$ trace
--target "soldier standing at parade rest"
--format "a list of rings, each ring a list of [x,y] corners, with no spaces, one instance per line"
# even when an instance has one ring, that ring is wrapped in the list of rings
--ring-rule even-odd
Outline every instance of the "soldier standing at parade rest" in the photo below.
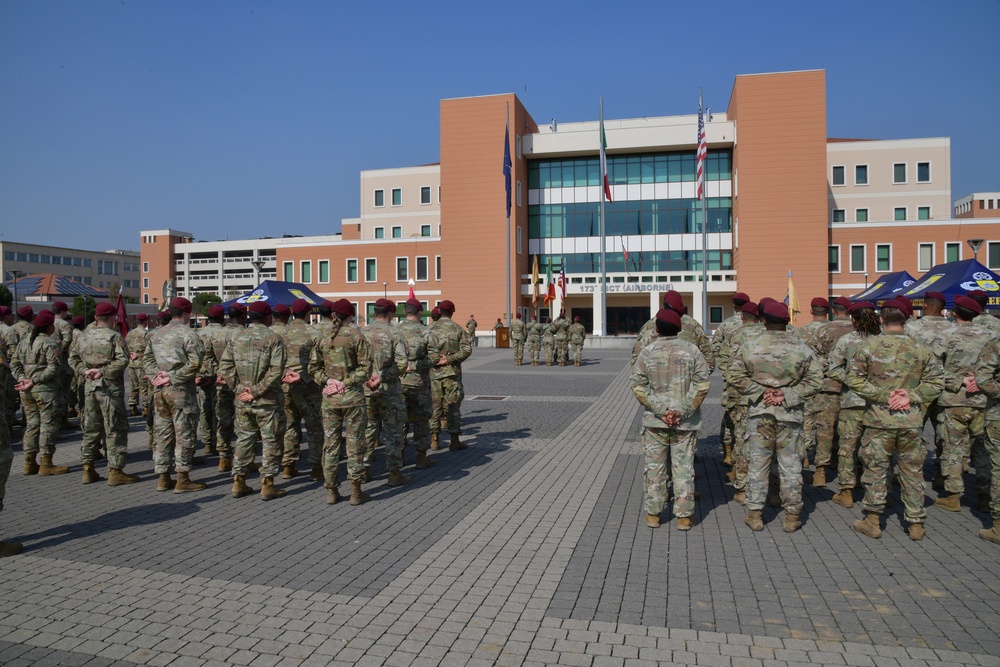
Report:
[[[438,433],[446,427],[450,434],[450,450],[455,451],[468,448],[460,441],[461,427],[461,403],[464,396],[461,363],[471,355],[472,344],[467,332],[451,319],[456,307],[450,300],[443,300],[440,305],[442,318],[430,333],[428,345],[428,355],[432,364],[430,373],[432,381],[437,381],[440,394],[440,405],[432,415],[431,424],[432,450],[434,443],[438,442]],[[432,382],[432,392],[436,389]]]
[[[76,401],[78,405],[85,405],[85,400],[84,394],[85,380],[79,373],[74,373],[72,389],[76,397]],[[73,342],[71,345],[71,352],[76,345],[85,327],[85,320],[83,316],[74,316],[71,320],[73,331]],[[144,375],[140,376],[144,379]]]
[[[17,409],[19,398],[17,393],[14,389],[14,380],[9,368],[10,359],[17,346],[17,336],[14,330],[10,325],[13,319],[12,310],[6,306],[0,306],[0,353],[4,359],[0,364],[0,392],[3,402],[3,409],[0,413],[0,421],[4,422],[8,429],[8,436],[11,428],[17,423],[15,416]]]
[[[284,304],[275,304],[272,309],[272,323],[269,328],[279,336],[283,336],[292,314],[289,306]]]
[[[989,397],[985,414],[985,445],[982,458],[978,458],[973,449],[973,464],[975,468],[979,511],[989,511],[991,515],[992,525],[979,531],[979,538],[1000,545],[1000,342],[992,340],[982,349],[976,363],[975,382],[980,391]]]
[[[866,401],[862,449],[865,520],[854,521],[853,530],[872,538],[881,538],[880,518],[886,507],[889,468],[894,454],[898,455],[899,475],[905,520],[909,525],[909,537],[914,540],[923,539],[925,532],[923,524],[926,517],[922,469],[926,456],[925,446],[921,435],[924,408],[940,394],[944,387],[942,368],[928,347],[906,335],[903,328],[907,318],[904,303],[894,299],[883,304],[881,315],[883,335],[868,338],[851,361],[844,382]]]
[[[430,426],[429,421],[432,415],[430,381],[429,375],[431,363],[427,353],[429,335],[427,329],[420,320],[423,305],[415,298],[410,298],[405,303],[404,308],[405,320],[397,325],[406,343],[408,362],[407,369],[401,379],[403,397],[409,419],[413,424],[413,438],[416,455],[415,467],[419,469],[429,468],[436,463],[426,455],[430,445]]]
[[[829,322],[830,305],[827,299],[820,297],[811,299],[810,308],[812,320],[801,326],[800,330],[803,340],[808,344],[814,333],[821,327]],[[808,405],[804,412],[803,445],[807,452],[811,450],[815,443],[815,425],[813,412]],[[803,468],[808,467],[809,463],[807,455],[803,460]]]
[[[545,362],[547,366],[552,366],[554,361],[555,335],[553,320],[548,317],[546,322],[542,327],[541,331],[542,339],[542,346],[544,350]]]
[[[510,331],[510,339],[513,344],[515,365],[522,365],[523,360],[524,346],[526,335],[526,326],[522,319],[522,315],[519,311],[515,316],[515,319],[511,322]]]
[[[84,485],[101,479],[93,466],[102,436],[107,438],[108,486],[136,483],[140,477],[124,473],[127,454],[128,420],[124,392],[124,376],[129,360],[124,340],[116,327],[117,311],[112,304],[103,301],[95,308],[96,324],[84,330],[72,350],[70,360],[72,367],[85,378],[84,431],[83,443],[81,448]]]
[[[702,326],[695,319],[688,316],[681,295],[674,290],[668,290],[663,297],[663,307],[675,311],[681,316],[682,330],[679,335],[680,338],[696,345],[702,353],[709,365],[710,371],[715,369],[715,361],[712,346]],[[648,321],[640,330],[637,340],[633,347],[631,363],[634,363],[639,351],[651,342],[656,337],[655,318]]]
[[[9,345],[15,340],[12,331],[8,325],[11,317],[11,310],[5,306],[0,306],[0,381],[4,382],[0,387],[0,513],[3,509],[6,492],[6,486],[12,466],[13,454],[10,443],[10,433],[6,417],[8,413],[8,403],[10,396],[7,390],[6,381],[10,375],[8,367],[13,350]],[[22,551],[23,547],[20,543],[0,541],[0,558],[16,555]]]
[[[558,317],[552,325],[554,334],[556,353],[556,360],[560,366],[565,366],[568,359],[568,343],[569,335],[568,333],[569,323],[566,318],[565,311],[561,310]]]
[[[582,325],[580,316],[575,316],[573,324],[569,326],[569,342],[572,349],[573,359],[575,366],[581,366],[582,360],[582,351],[586,335],[586,328]]]
[[[675,500],[674,513],[678,518],[677,529],[686,531],[692,527],[695,502],[694,477],[694,452],[701,420],[700,407],[710,388],[708,364],[696,346],[676,337],[681,328],[680,316],[674,311],[662,308],[655,317],[658,336],[651,344],[641,350],[632,368],[631,383],[633,393],[644,407],[642,441],[645,458],[644,487],[647,526],[658,528],[672,476]]]
[[[789,319],[788,309],[784,304],[772,301],[767,303],[763,312],[765,330],[763,334],[734,353],[730,364],[732,381],[735,388],[748,397],[746,435],[748,466],[746,489],[747,525],[754,531],[763,530],[762,512],[767,495],[772,459],[778,460],[781,504],[785,511],[783,530],[792,533],[801,527],[800,515],[802,507],[801,446],[804,403],[819,390],[823,375],[818,361],[809,348],[794,335],[785,330]]]
[[[724,348],[728,346],[728,339],[735,331],[743,326],[742,306],[751,300],[746,293],[738,292],[733,295],[732,299],[734,314],[722,322],[715,331],[711,340],[713,355],[720,369],[723,365],[719,359]],[[725,385],[723,391],[722,405],[723,409],[719,438],[722,446],[723,458],[722,463],[729,467],[732,463],[732,457],[734,425],[732,420],[731,407],[733,399],[731,388]]]
[[[727,475],[727,480],[734,484],[734,501],[740,504],[745,504],[745,493],[748,464],[745,435],[746,417],[749,399],[732,384],[731,363],[733,354],[740,349],[744,343],[763,334],[764,326],[759,321],[759,304],[749,301],[740,306],[743,325],[726,338],[725,343],[720,349],[719,367],[729,394],[724,394],[723,399],[730,410],[733,423],[732,469]]]
[[[153,401],[155,440],[154,465],[159,478],[156,491],[172,490],[178,494],[206,489],[205,483],[191,481],[189,473],[193,462],[197,434],[198,408],[195,381],[205,352],[199,336],[189,327],[192,309],[192,303],[184,297],[175,297],[169,301],[170,322],[154,331],[150,336],[144,356],[144,367],[153,387],[154,397]],[[176,468],[177,481],[170,478],[170,467]]]
[[[1000,320],[989,313],[987,309],[990,297],[984,290],[973,290],[967,293],[967,296],[972,298],[981,306],[981,313],[975,317],[975,323],[993,331],[996,336],[1000,338]]]
[[[222,307],[216,304],[209,307],[206,311],[206,325],[196,330],[204,349],[204,355],[198,375],[195,379],[199,405],[199,429],[200,439],[205,447],[206,455],[214,455],[218,453],[217,439],[218,421],[216,410],[218,388],[216,384],[218,377],[218,363],[220,358],[215,355],[212,343],[213,332],[221,329],[221,319],[224,314]]]
[[[441,399],[442,393],[440,389],[441,382],[436,379],[429,373],[431,397],[431,414],[443,414],[443,410],[441,407]],[[428,337],[438,324],[441,318],[441,312],[440,308],[436,306],[431,311],[431,321],[428,326]],[[431,436],[431,440],[430,449],[436,451],[439,449],[439,441],[437,437]],[[430,422],[428,427],[430,431]]]
[[[128,400],[128,405],[132,416],[144,415],[148,409],[149,386],[142,369],[142,357],[149,332],[148,324],[149,316],[145,313],[138,313],[136,317],[137,326],[129,332],[125,339],[130,361],[128,370],[130,389]]]
[[[473,346],[477,346],[476,327],[477,329],[478,324],[474,317],[474,315],[470,315],[469,319],[466,324],[466,330],[468,333]]]
[[[308,439],[308,456],[312,480],[323,480],[322,458],[324,437],[322,415],[322,397],[321,388],[312,378],[310,364],[313,349],[319,342],[318,331],[307,323],[313,306],[303,299],[297,299],[291,306],[292,321],[284,329],[281,335],[284,342],[286,357],[285,369],[282,384],[286,422],[282,463],[284,469],[281,477],[288,479],[298,475],[296,467],[299,458],[302,434],[301,421],[305,422]]]
[[[198,331],[204,346],[204,357],[200,373],[204,378],[198,389],[205,389],[205,401],[211,396],[213,401],[210,408],[203,407],[200,422],[206,449],[211,451],[212,445],[220,457],[218,468],[220,472],[232,471],[232,452],[230,441],[233,436],[233,415],[228,411],[235,407],[231,389],[218,374],[218,365],[232,335],[238,328],[225,326],[225,311],[221,305],[216,304],[206,309],[207,324]],[[224,429],[222,414],[227,415]],[[213,430],[212,434],[207,433],[209,429]]]
[[[526,340],[528,348],[530,362],[532,366],[537,366],[539,362],[539,357],[541,341],[541,336],[543,329],[542,325],[538,321],[538,316],[534,315],[531,321],[526,327]]]
[[[149,331],[146,337],[145,345],[140,356],[140,361],[142,364],[144,381],[147,386],[148,395],[147,408],[145,412],[145,423],[147,434],[148,448],[155,452],[156,433],[154,427],[155,408],[154,401],[154,389],[145,371],[145,352],[149,344],[149,338],[154,329]],[[166,309],[155,314],[155,319],[158,327],[163,327],[170,323],[171,319],[169,309]]]
[[[372,372],[371,348],[360,329],[350,321],[355,313],[354,306],[344,298],[330,305],[336,321],[331,328],[331,334],[321,337],[313,350],[309,365],[315,382],[322,388],[323,402],[324,444],[323,466],[328,505],[340,501],[338,474],[340,452],[346,436],[347,462],[347,475],[352,487],[350,505],[357,506],[371,499],[369,494],[361,489],[365,478],[364,457],[365,452],[364,433],[367,423],[363,385],[370,379]]]
[[[239,498],[255,492],[246,483],[246,475],[254,459],[257,439],[261,440],[263,448],[262,464],[260,470],[262,480],[261,499],[266,501],[283,497],[287,492],[274,486],[274,478],[280,466],[285,427],[284,396],[281,387],[285,364],[285,350],[281,337],[270,329],[271,309],[266,301],[255,301],[248,308],[249,326],[233,334],[219,363],[218,372],[236,396],[235,428],[237,438],[233,453],[233,478],[232,497]]]
[[[392,325],[391,318],[396,314],[396,303],[384,298],[376,300],[373,310],[373,320],[364,330],[372,352],[373,376],[365,384],[365,390],[368,424],[365,432],[366,450],[365,459],[366,479],[370,478],[370,473],[378,441],[383,445],[388,473],[387,486],[400,486],[409,482],[410,478],[402,474],[403,457],[406,429],[406,412],[399,378],[407,372],[409,365],[407,348],[401,332]]]
[[[51,307],[55,318],[55,333],[53,337],[59,345],[61,352],[62,376],[61,375],[62,390],[60,394],[62,428],[71,428],[67,417],[74,417],[78,414],[73,397],[70,391],[70,385],[74,374],[69,363],[69,354],[72,341],[72,329],[67,303],[60,301],[55,301]]]

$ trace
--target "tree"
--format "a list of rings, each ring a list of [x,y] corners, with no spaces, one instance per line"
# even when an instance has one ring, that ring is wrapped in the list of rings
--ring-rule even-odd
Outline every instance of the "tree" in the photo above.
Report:
[[[0,283],[0,305],[2,305],[10,307],[13,302],[13,297],[10,291],[5,284]]]
[[[205,316],[209,307],[213,305],[221,303],[222,299],[214,293],[203,292],[198,294],[194,297],[193,304],[194,312],[200,315]]]
[[[71,316],[85,316],[85,323],[89,323],[93,321],[95,317],[96,302],[92,297],[88,296],[79,295],[74,298],[69,311]]]

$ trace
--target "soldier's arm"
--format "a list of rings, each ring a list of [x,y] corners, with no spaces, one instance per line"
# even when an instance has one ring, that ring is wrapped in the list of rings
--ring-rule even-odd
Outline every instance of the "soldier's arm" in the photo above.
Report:
[[[83,373],[86,369],[82,359],[79,354],[78,346],[74,344],[71,348],[68,362],[72,370],[76,373]]]
[[[651,387],[647,369],[647,356],[640,354],[633,366],[630,381],[633,393],[642,406],[658,417],[662,416],[669,409],[665,401],[659,399]]]
[[[235,389],[236,383],[235,360],[232,348],[232,341],[230,340],[227,344],[217,368],[218,374],[226,383],[230,389]]]
[[[428,334],[428,342],[427,355],[430,361],[431,367],[435,366],[439,363],[441,356],[441,346],[435,331],[431,330]]]
[[[694,370],[691,382],[685,397],[684,405],[680,411],[683,419],[687,419],[698,410],[708,394],[710,387],[709,377],[712,372],[706,359],[701,355],[697,355],[694,364]]]
[[[1000,384],[997,380],[997,373],[1000,368],[1000,349],[997,342],[992,341],[981,349],[975,368],[975,380],[980,390],[989,397],[995,399],[1000,397]]]
[[[931,351],[926,349],[926,361],[921,375],[920,384],[913,390],[909,391],[911,404],[925,404],[933,401],[944,391],[944,373],[941,365]]]
[[[697,328],[697,334],[699,342],[698,346],[702,353],[708,366],[710,374],[715,368],[715,358],[710,341],[704,331],[699,325]]]
[[[217,374],[218,365],[219,361],[214,348],[211,338],[204,343],[204,353],[200,370],[198,375],[208,378],[214,378]]]
[[[112,338],[113,356],[101,370],[103,378],[116,382],[122,379],[129,363],[129,357],[124,339],[117,333]],[[71,354],[77,354],[76,346],[74,346]]]
[[[633,346],[630,364],[634,365],[638,356],[642,349],[648,345],[652,341],[656,334],[655,329],[652,329],[652,336],[650,333],[650,329],[644,327],[640,332],[634,345]]]
[[[463,332],[460,338],[459,353],[449,356],[449,363],[454,365],[467,359],[472,354],[472,336],[467,332]]]
[[[308,371],[315,383],[321,387],[325,387],[328,377],[326,373],[322,342],[320,341],[311,348]]]
[[[405,338],[395,329],[392,334],[394,343],[394,361],[400,378],[405,374],[409,364],[409,350]]]
[[[29,374],[29,378],[36,384],[47,383],[59,377],[61,373],[60,365],[62,357],[61,354],[61,348],[53,340],[53,344],[43,346],[43,351],[45,358],[45,366],[36,365],[34,370]]]
[[[844,383],[848,365],[847,352],[848,347],[846,343],[847,335],[839,339],[829,354],[827,363],[826,372],[826,376],[839,382]]]
[[[284,372],[286,357],[285,349],[280,337],[274,335],[270,345],[268,358],[269,362],[261,381],[250,386],[249,389],[253,397],[257,398],[270,390],[280,390],[281,382]]]
[[[863,346],[857,352],[849,364],[844,381],[851,390],[869,402],[884,405],[888,404],[891,389],[884,389],[877,386],[868,379],[868,371],[870,364],[870,353],[867,346]]]
[[[171,385],[178,386],[194,380],[198,373],[201,366],[204,355],[204,347],[200,338],[196,334],[187,337],[184,342],[184,346],[187,356],[187,362],[179,368],[169,373]]]
[[[822,361],[814,354],[810,359],[805,375],[795,384],[781,388],[784,396],[784,403],[788,406],[795,406],[803,403],[818,392],[823,383]]]
[[[372,357],[372,350],[370,345],[364,336],[359,336],[357,341],[355,350],[358,367],[347,376],[343,381],[346,388],[359,387],[371,377],[373,364]]]
[[[145,347],[141,354],[143,369],[148,379],[154,378],[159,371],[158,365],[153,351],[153,347],[151,344],[151,335],[145,338]]]

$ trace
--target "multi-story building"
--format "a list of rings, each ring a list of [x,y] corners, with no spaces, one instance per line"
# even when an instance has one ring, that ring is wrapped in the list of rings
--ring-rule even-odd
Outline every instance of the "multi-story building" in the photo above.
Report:
[[[137,251],[121,250],[93,251],[8,241],[0,241],[0,273],[5,281],[13,279],[15,271],[17,275],[40,274],[50,274],[67,277],[77,282],[108,292],[116,293],[121,287],[123,295],[138,299],[140,295],[140,255]]]
[[[954,217],[958,219],[981,218],[995,218],[1000,217],[1000,192],[991,192],[987,193],[973,193],[956,201],[954,205]]]

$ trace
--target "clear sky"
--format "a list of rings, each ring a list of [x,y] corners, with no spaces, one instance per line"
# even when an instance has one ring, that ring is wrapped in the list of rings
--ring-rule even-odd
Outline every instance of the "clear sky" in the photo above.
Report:
[[[538,123],[594,120],[603,94],[607,119],[696,113],[698,86],[704,87],[706,105],[724,111],[737,74],[822,68],[827,71],[828,135],[865,138],[952,137],[952,198],[978,191],[1000,191],[1000,4],[997,0],[822,2],[673,1],[601,2],[387,2],[162,0],[3,0],[0,4],[0,238],[9,240],[94,249],[139,248],[139,230],[171,228],[192,232],[200,240],[337,233],[341,219],[359,214],[359,170],[430,164],[439,160],[439,99],[515,91]]]

